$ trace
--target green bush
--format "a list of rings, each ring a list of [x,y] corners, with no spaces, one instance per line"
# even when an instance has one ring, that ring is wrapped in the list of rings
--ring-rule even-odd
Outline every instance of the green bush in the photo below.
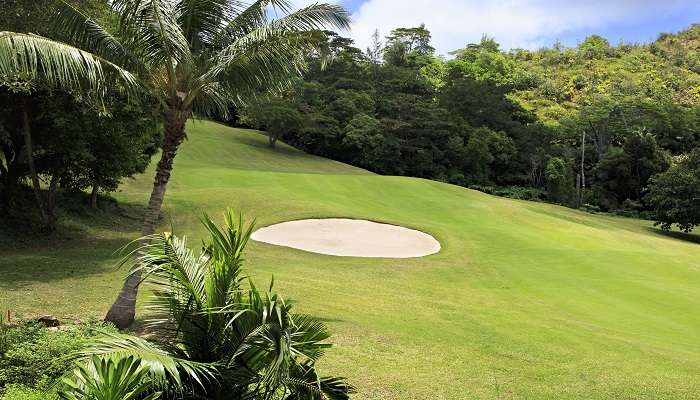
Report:
[[[0,395],[0,400],[54,400],[58,398],[56,393],[52,391],[50,392],[43,391],[36,389],[31,388],[21,385],[9,385],[6,389],[3,395]]]
[[[601,208],[599,206],[587,203],[581,205],[580,210],[595,214],[597,213],[601,213],[603,212]]]
[[[545,193],[543,190],[535,188],[518,186],[509,186],[505,187],[478,185],[470,185],[469,188],[493,195],[522,200],[532,200],[536,201],[545,199]]]
[[[36,389],[40,391],[48,391],[53,385],[57,379],[73,368],[72,362],[65,357],[79,350],[96,335],[95,328],[102,330],[113,330],[102,323],[93,323],[62,327],[55,331],[50,330],[40,323],[28,322],[18,326],[4,327],[2,337],[3,351],[0,355],[0,394],[5,392],[5,400],[12,387],[15,392],[25,390],[12,385],[22,385],[28,389]]]
[[[543,200],[545,197],[545,193],[543,190],[535,188],[518,186],[511,186],[507,187],[500,187],[495,190],[493,194],[504,197],[523,200]]]

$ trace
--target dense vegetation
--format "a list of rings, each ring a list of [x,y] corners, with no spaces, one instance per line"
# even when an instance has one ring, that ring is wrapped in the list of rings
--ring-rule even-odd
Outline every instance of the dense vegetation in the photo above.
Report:
[[[43,396],[68,400],[182,399],[187,398],[210,399],[239,398],[267,400],[285,399],[346,400],[353,389],[341,378],[320,376],[315,365],[330,345],[327,341],[330,336],[324,323],[315,317],[294,312],[291,302],[273,291],[272,282],[266,291],[258,289],[243,271],[243,257],[253,226],[227,210],[224,227],[218,227],[207,215],[201,220],[210,236],[199,253],[189,249],[187,239],[168,232],[142,239],[133,254],[126,255],[122,262],[132,264],[131,274],[143,271],[144,281],[152,290],[148,306],[151,312],[145,322],[152,340],[117,332],[109,326],[76,325],[50,331],[40,323],[23,323],[9,327],[0,316],[0,398],[10,400],[23,396],[30,398]]]
[[[91,322],[62,327],[60,330],[49,330],[43,323],[21,321],[17,324],[13,324],[0,318],[0,399],[7,400],[39,399],[50,397],[55,397],[55,386],[57,381],[72,368],[73,362],[66,356],[79,351],[97,338],[99,331],[107,333],[114,333],[114,329],[102,323]],[[49,395],[53,391],[54,396]]]
[[[28,209],[38,209],[43,228],[50,230],[55,229],[60,207],[69,207],[76,197],[66,192],[81,192],[87,188],[91,193],[89,202],[92,208],[97,208],[98,192],[114,192],[124,177],[143,172],[157,150],[161,135],[155,120],[156,115],[152,102],[132,96],[128,97],[117,89],[104,96],[99,96],[96,91],[77,92],[54,88],[39,80],[28,80],[19,75],[0,75],[0,182],[0,214],[26,220]],[[57,10],[56,3],[12,1],[2,5],[4,11],[0,17],[0,31],[10,30],[33,33],[46,36],[54,34],[52,17]],[[76,2],[98,17],[105,18],[104,2],[85,0]],[[30,181],[33,194],[22,184]]]
[[[272,97],[266,95],[237,109],[217,92],[194,90],[198,94],[171,116],[190,114],[215,115],[267,130],[272,147],[280,137],[301,149],[382,173],[430,178],[516,198],[545,200],[560,204],[655,218],[665,230],[680,222],[681,229],[690,230],[699,222],[692,212],[669,223],[670,214],[660,215],[661,203],[677,200],[696,208],[697,198],[674,199],[648,195],[652,177],[681,162],[698,144],[700,133],[700,63],[698,55],[700,27],[695,25],[677,34],[661,34],[655,43],[611,46],[604,38],[592,35],[573,49],[556,45],[538,50],[500,50],[498,44],[488,37],[453,52],[449,60],[435,56],[426,27],[396,29],[382,42],[377,34],[366,52],[354,47],[352,41],[329,31],[321,51],[311,51],[319,35],[288,51],[307,53],[309,72],[290,89]],[[167,141],[161,135],[162,105],[169,101],[153,91],[148,97],[126,96],[115,87],[106,98],[93,90],[63,90],[75,85],[25,77],[24,72],[0,76],[0,95],[7,106],[0,110],[0,140],[3,160],[0,171],[0,212],[11,214],[18,204],[35,203],[46,229],[54,229],[62,192],[92,190],[91,205],[96,206],[98,193],[115,190],[122,178],[141,171],[160,145],[166,144],[176,149],[185,133],[171,133]],[[49,5],[65,24],[58,30],[42,3],[10,2],[0,22],[0,30],[36,33],[84,46],[101,54],[107,51],[103,36],[112,31],[125,35],[124,24],[136,22],[113,11],[129,14],[128,2],[118,2],[113,10],[103,0],[75,0],[69,7],[53,1]],[[267,53],[259,56],[265,79],[237,83],[236,94],[274,87],[277,80],[288,77],[289,67],[275,63]],[[152,230],[174,154],[168,150],[145,224]],[[318,22],[328,10],[321,8],[317,16],[310,12],[284,23],[287,28],[301,21]],[[181,127],[182,123],[174,120],[162,126]],[[292,57],[297,68],[305,67],[300,59]],[[22,186],[23,181],[31,183],[33,194]],[[206,40],[198,46],[222,46]],[[214,22],[202,20],[200,30]],[[329,52],[334,62],[326,65]],[[151,79],[137,74],[132,79]],[[205,54],[197,47],[192,54]]]
[[[435,56],[430,43],[430,33],[423,27],[396,29],[382,44],[376,34],[374,44],[364,52],[352,46],[351,41],[331,33],[327,42],[336,59],[326,70],[319,63],[286,95],[254,104],[242,112],[242,122],[267,129],[276,137],[286,124],[285,140],[299,148],[381,173],[425,177],[515,197],[542,199],[562,204],[625,212],[634,215],[659,208],[658,196],[644,197],[652,175],[663,172],[700,143],[700,24],[677,34],[662,34],[653,44],[611,46],[603,37],[591,36],[572,49],[558,45],[535,51],[522,50],[500,51],[497,43],[488,37],[453,52],[449,61]],[[687,197],[686,203],[698,201]]]

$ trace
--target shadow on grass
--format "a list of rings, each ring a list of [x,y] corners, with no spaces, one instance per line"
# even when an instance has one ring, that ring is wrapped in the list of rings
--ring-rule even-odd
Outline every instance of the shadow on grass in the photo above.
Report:
[[[667,237],[696,244],[700,244],[700,235],[695,233],[688,233],[677,231],[665,231],[661,229],[653,227],[648,227],[647,230],[652,233],[658,235]]]
[[[263,133],[260,133],[260,139],[253,136],[244,136],[236,137],[236,141],[247,146],[262,150],[276,156],[283,156],[293,158],[309,158],[309,155],[291,146],[287,145],[280,141],[277,144],[274,148],[269,146],[267,142],[267,135]]]
[[[143,206],[132,204],[120,204],[110,208],[94,210],[85,209],[78,212],[62,210],[56,231],[49,233],[41,231],[34,210],[17,213],[9,218],[3,217],[3,223],[0,227],[0,290],[15,290],[37,283],[46,283],[95,275],[117,273],[117,263],[121,256],[119,250],[139,236],[143,211]]]
[[[117,239],[103,239],[90,242],[90,246],[80,250],[69,249],[49,248],[42,251],[35,251],[30,254],[4,254],[0,263],[0,290],[17,290],[38,283],[44,284],[69,279],[86,278],[92,275],[97,275],[117,273],[120,256],[114,251],[125,245],[128,241]],[[75,246],[81,246],[85,243],[76,242]],[[126,276],[126,266],[122,270]]]
[[[142,204],[132,203],[118,203],[111,199],[103,201],[98,209],[92,209],[80,203],[80,199],[67,198],[57,211],[58,219],[55,231],[49,233],[42,227],[38,211],[33,207],[26,207],[22,209],[13,211],[10,215],[3,214],[0,226],[0,253],[7,250],[17,251],[25,248],[44,247],[66,242],[88,241],[96,237],[139,233],[145,208]]]

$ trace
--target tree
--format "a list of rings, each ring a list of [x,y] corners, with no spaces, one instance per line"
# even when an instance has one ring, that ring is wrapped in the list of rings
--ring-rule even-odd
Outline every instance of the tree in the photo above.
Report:
[[[466,167],[467,165],[466,174],[469,182],[479,184],[488,184],[499,183],[498,175],[508,168],[508,163],[515,153],[515,148],[512,140],[503,133],[494,131],[485,127],[481,127],[473,130],[465,146]]]
[[[371,170],[382,172],[388,169],[386,165],[394,162],[399,155],[399,150],[396,143],[388,140],[382,133],[381,125],[379,121],[372,117],[366,114],[358,114],[347,124],[342,141],[343,148],[347,150],[351,157],[358,165]]]
[[[251,116],[257,128],[265,130],[268,136],[268,143],[270,147],[274,147],[278,139],[285,134],[293,134],[298,132],[302,126],[302,119],[299,111],[290,105],[279,102],[267,103],[257,104],[251,111]]]
[[[401,66],[412,66],[416,65],[420,66],[428,64],[435,50],[430,44],[431,38],[430,32],[426,29],[424,23],[419,26],[410,28],[398,28],[392,31],[386,39],[386,46],[384,50],[384,61],[390,65]]]
[[[468,181],[472,183],[480,184],[489,183],[490,173],[489,164],[494,161],[494,157],[490,152],[488,142],[486,136],[481,134],[482,130],[476,130],[470,137],[465,146],[464,152],[466,160]]]
[[[284,12],[291,8],[286,0],[260,0],[243,9],[237,0],[116,0],[110,3],[111,10],[118,21],[116,30],[109,29],[71,5],[62,2],[61,12],[57,17],[65,35],[75,46],[38,36],[9,32],[0,32],[0,75],[22,75],[32,79],[40,79],[58,87],[104,90],[108,80],[118,80],[135,92],[142,91],[157,100],[162,115],[164,132],[160,158],[143,225],[143,235],[153,234],[155,229],[178,147],[186,137],[185,123],[194,114],[206,116],[218,113],[226,114],[230,104],[261,87],[280,88],[305,67],[305,57],[319,48],[321,33],[317,30],[327,25],[342,29],[348,29],[348,13],[339,5],[315,4],[271,21],[268,16],[268,5]],[[127,281],[106,318],[122,329],[134,320],[136,295],[140,278],[137,273]]]
[[[562,204],[568,204],[571,202],[573,193],[574,186],[572,169],[569,163],[565,160],[559,157],[552,157],[548,160],[545,172],[548,200]]]
[[[157,118],[153,113],[154,105],[134,98],[129,99],[113,94],[100,100],[100,105],[110,112],[98,112],[92,104],[88,103],[79,108],[80,114],[75,111],[77,107],[73,106],[72,117],[61,131],[75,138],[84,146],[84,156],[71,160],[69,169],[60,182],[63,188],[80,190],[91,189],[91,207],[96,209],[98,192],[110,192],[116,190],[123,178],[144,172],[152,157],[157,151],[161,138]]]
[[[0,93],[2,97],[3,111],[0,115],[0,131],[3,131],[2,154],[7,161],[0,171],[0,180],[4,189],[0,195],[0,211],[7,212],[27,204],[20,199],[20,180],[28,175],[31,179],[35,199],[45,229],[52,230],[57,217],[55,211],[58,186],[63,186],[75,176],[86,175],[83,163],[75,162],[95,157],[86,143],[98,121],[105,122],[105,103],[120,104],[129,102],[124,96],[116,101],[101,101],[99,105],[85,112],[94,101],[88,96],[48,88],[40,82],[26,80],[21,76],[1,76],[0,81]],[[55,2],[43,1],[32,2],[9,0],[3,3],[3,12],[0,16],[0,31],[10,30],[45,35],[53,35],[52,22],[53,16],[58,10]],[[112,145],[121,138],[114,135],[102,139],[100,146],[105,148],[104,154],[115,160],[127,153],[141,154],[143,147],[138,145],[118,148]],[[72,4],[79,4],[92,16],[103,19],[108,2],[102,0],[72,0]],[[133,116],[119,122],[122,128],[121,132],[133,132],[139,128],[131,122],[140,120],[139,116]],[[112,176],[107,178],[106,170],[102,175],[106,179],[117,180],[123,176],[114,168],[110,168]],[[127,159],[122,159],[119,164],[124,168],[133,168]],[[46,185],[47,190],[41,190],[41,179],[55,183]],[[50,161],[51,168],[47,168],[46,161]],[[80,135],[74,135],[74,131],[80,131]],[[147,160],[142,159],[139,163],[144,164]],[[143,111],[133,108],[136,113]]]
[[[581,57],[586,60],[595,59],[601,59],[611,55],[612,49],[608,41],[603,37],[596,35],[592,35],[584,39],[584,40],[578,47],[578,52]]]
[[[651,178],[648,187],[648,192],[644,198],[645,202],[651,206],[655,214],[656,226],[660,225],[663,230],[670,230],[675,223],[682,231],[689,232],[695,227],[700,225],[700,148],[696,148],[689,155],[681,157],[680,161],[665,172],[656,175]]]
[[[409,28],[398,28],[392,31],[387,38],[388,45],[390,46],[401,43],[408,54],[413,52],[424,55],[432,55],[436,49],[430,45],[431,37],[430,32],[425,28],[425,24],[419,25],[421,26]]]
[[[27,176],[31,179],[34,194],[44,229],[53,230],[58,217],[56,210],[59,206],[61,191],[92,189],[92,204],[96,207],[97,191],[114,191],[122,178],[144,171],[157,149],[159,133],[152,105],[116,92],[98,99],[89,94],[84,95],[21,85],[27,90],[17,90],[13,85],[9,91],[0,86],[0,97],[4,103],[0,115],[0,125],[5,133],[1,148],[3,156],[8,161],[0,171],[0,179],[8,189],[2,193],[4,209],[8,214],[28,205],[22,199],[21,180]]]
[[[667,155],[657,146],[654,136],[647,132],[638,132],[626,139],[622,147],[611,147],[596,165],[594,170],[596,178],[600,204],[609,209],[617,209],[626,199],[641,201],[642,191],[650,177],[667,169],[668,165]]]
[[[376,28],[372,36],[372,40],[370,45],[366,48],[366,54],[371,63],[376,64],[380,64],[382,60],[383,51],[383,45],[380,39],[379,32]]]

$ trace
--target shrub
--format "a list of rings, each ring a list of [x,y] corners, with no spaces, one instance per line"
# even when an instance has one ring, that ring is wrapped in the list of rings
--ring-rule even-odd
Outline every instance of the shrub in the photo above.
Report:
[[[499,187],[492,193],[499,196],[504,197],[522,200],[543,200],[545,197],[545,193],[540,189],[528,187],[516,186],[511,186],[507,187]]]
[[[353,389],[343,378],[320,376],[315,364],[330,344],[326,341],[330,335],[322,321],[310,316],[295,313],[291,303],[272,291],[272,283],[267,291],[258,290],[243,272],[243,253],[253,228],[229,211],[225,215],[225,227],[218,227],[206,214],[202,222],[211,235],[210,242],[204,242],[200,252],[189,249],[186,237],[178,237],[168,232],[142,238],[140,246],[124,258],[124,262],[133,263],[132,273],[143,274],[143,283],[153,288],[148,307],[151,313],[145,322],[155,337],[149,340],[125,334],[111,334],[97,339],[79,355],[82,360],[71,378],[66,378],[67,387],[59,395],[66,400],[114,398],[98,395],[108,389],[125,393],[140,393],[132,399],[154,399],[162,392],[182,398],[221,398],[318,400],[322,399],[347,400]]]
[[[3,328],[4,332],[1,336],[4,350],[0,355],[0,394],[13,388],[15,392],[26,392],[30,389],[35,389],[47,392],[56,380],[72,368],[72,362],[65,357],[79,350],[95,336],[93,328],[110,329],[102,323],[94,323],[64,327],[56,331],[51,331],[42,324],[34,322],[27,322],[16,326]],[[22,385],[26,388],[17,388],[16,385]]]
[[[5,391],[4,395],[0,395],[0,400],[56,400],[57,396],[55,392],[51,391],[51,392],[42,391],[37,389],[30,388],[22,385],[13,385],[8,386]]]

